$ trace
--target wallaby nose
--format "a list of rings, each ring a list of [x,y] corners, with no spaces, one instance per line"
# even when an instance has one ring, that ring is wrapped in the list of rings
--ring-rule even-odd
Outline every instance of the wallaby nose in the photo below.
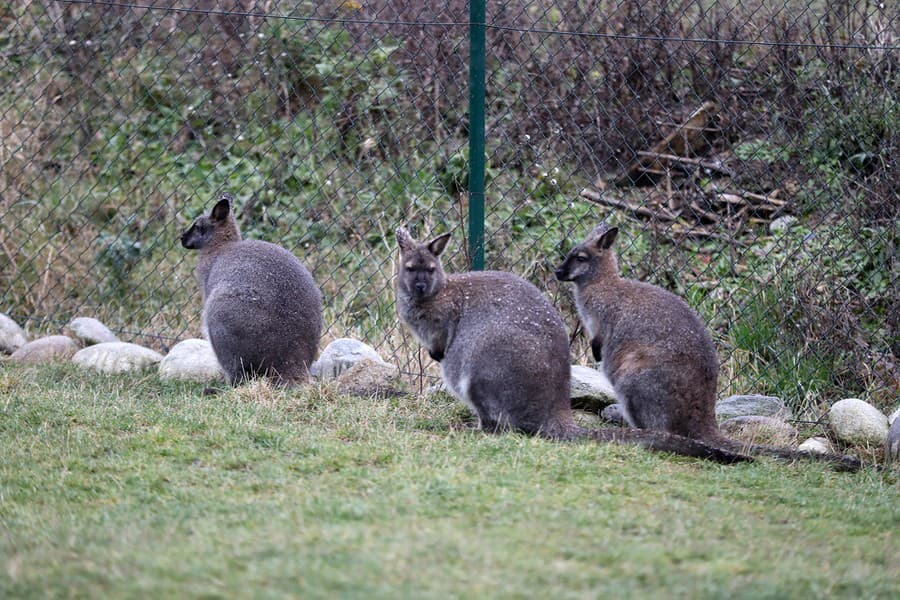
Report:
[[[415,288],[418,293],[420,293],[424,292],[427,286],[428,285],[424,282],[416,282],[415,284]]]
[[[554,272],[557,280],[560,281],[565,281],[564,276],[565,278],[565,273],[563,269],[564,268],[558,267],[560,268],[556,268]]]

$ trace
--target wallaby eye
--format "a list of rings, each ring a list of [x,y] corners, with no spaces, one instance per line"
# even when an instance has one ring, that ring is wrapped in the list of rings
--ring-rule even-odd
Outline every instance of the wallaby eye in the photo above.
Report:
[[[588,261],[588,257],[584,255],[580,254],[575,256],[576,261],[579,262],[586,262]]]
[[[433,274],[436,270],[437,269],[433,266],[430,266],[426,268],[426,272],[430,274]]]

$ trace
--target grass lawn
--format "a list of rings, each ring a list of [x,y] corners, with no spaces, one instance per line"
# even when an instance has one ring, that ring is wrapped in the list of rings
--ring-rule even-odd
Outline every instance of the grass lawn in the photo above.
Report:
[[[900,598],[900,490],[897,473],[835,473],[813,464],[785,465],[767,461],[729,467],[630,448],[583,443],[554,443],[511,434],[489,435],[468,428],[464,410],[445,397],[376,400],[337,395],[322,387],[284,393],[256,384],[214,397],[200,396],[201,385],[162,383],[155,374],[110,377],[85,374],[70,366],[23,368],[0,362],[0,598],[242,597],[247,598]]]

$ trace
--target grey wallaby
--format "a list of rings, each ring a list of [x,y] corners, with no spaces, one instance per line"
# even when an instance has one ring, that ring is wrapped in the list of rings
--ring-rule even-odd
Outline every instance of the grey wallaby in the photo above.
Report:
[[[857,470],[861,465],[858,459],[830,454],[818,454],[744,443],[729,439],[720,433],[715,414],[718,369],[719,365],[712,339],[697,314],[679,297],[657,286],[623,278],[619,275],[617,259],[611,248],[619,229],[602,221],[582,243],[573,248],[555,273],[558,280],[574,282],[577,310],[589,337],[594,358],[603,363],[603,370],[615,389],[626,422],[633,427],[667,432],[702,441],[710,445],[733,452],[768,455],[787,460],[804,459],[827,461],[838,469]]]
[[[575,425],[569,399],[570,369],[568,338],[564,324],[557,311],[535,286],[513,274],[494,271],[445,274],[439,258],[449,239],[448,233],[420,244],[402,227],[396,233],[400,252],[396,289],[397,310],[401,319],[440,366],[443,380],[450,392],[477,416],[482,429],[493,431],[511,429],[546,438],[566,440],[584,438],[611,442],[637,444],[650,449],[729,463],[751,459],[738,453],[714,448],[702,442],[662,432],[621,429],[589,430]]]
[[[232,212],[232,197],[223,192],[208,215],[199,216],[180,239],[185,248],[199,250],[197,273],[203,297],[203,328],[231,384],[236,385],[251,377],[267,376],[280,385],[293,385],[307,380],[309,366],[316,356],[323,324],[321,294],[308,270],[291,252],[277,245],[257,240],[243,240]]]

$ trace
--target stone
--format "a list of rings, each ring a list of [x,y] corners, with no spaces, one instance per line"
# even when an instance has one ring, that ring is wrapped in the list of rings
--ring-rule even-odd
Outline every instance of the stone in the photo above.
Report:
[[[828,413],[831,428],[837,439],[850,445],[879,447],[887,442],[889,427],[887,417],[875,407],[860,399],[848,398],[839,401],[833,404]]]
[[[777,397],[753,394],[746,395],[734,395],[718,401],[716,405],[716,414],[717,420],[722,421],[735,417],[748,416],[765,416],[783,419],[793,418],[790,409]]]
[[[133,371],[138,371],[151,366],[161,361],[163,357],[160,353],[136,344],[121,342],[105,342],[89,346],[80,350],[72,357],[72,361],[81,366],[109,374]]]
[[[27,343],[11,354],[10,359],[16,362],[28,364],[38,364],[56,361],[68,361],[80,349],[80,345],[70,337],[61,335],[54,335],[40,338]]]
[[[360,341],[349,338],[340,338],[328,344],[319,357],[310,367],[310,373],[312,377],[324,380],[335,378],[361,361],[366,360],[387,364],[380,356],[374,348]]]
[[[784,215],[773,220],[769,225],[769,229],[771,233],[785,231],[791,228],[798,221],[797,217],[790,215]]]
[[[889,429],[885,449],[885,457],[887,461],[892,463],[900,460],[900,418],[895,418]]]
[[[742,442],[781,447],[792,447],[796,444],[798,436],[798,430],[784,421],[774,417],[753,415],[734,417],[726,420],[720,424],[720,429],[725,436]]]
[[[158,370],[161,378],[185,381],[208,382],[225,381],[225,375],[209,342],[203,339],[188,339],[177,343],[159,363]]]
[[[607,406],[601,411],[600,416],[607,421],[622,426],[626,426],[627,424],[620,404],[616,403]]]
[[[353,395],[367,397],[393,397],[405,394],[404,385],[397,367],[388,363],[369,359],[365,359],[356,363],[347,370],[343,371],[335,380],[338,392]]]
[[[599,413],[607,406],[616,402],[615,392],[612,385],[604,373],[595,369],[574,364],[571,368],[571,375],[570,396],[573,408]]]
[[[0,313],[0,351],[6,354],[10,354],[26,344],[28,340],[24,331],[18,324],[5,314]]]
[[[818,436],[807,439],[798,446],[798,450],[812,453],[825,454],[836,454],[837,450],[828,438]]]
[[[110,342],[119,342],[118,338],[104,325],[99,320],[89,317],[78,317],[71,320],[68,327],[77,338],[87,345]]]

